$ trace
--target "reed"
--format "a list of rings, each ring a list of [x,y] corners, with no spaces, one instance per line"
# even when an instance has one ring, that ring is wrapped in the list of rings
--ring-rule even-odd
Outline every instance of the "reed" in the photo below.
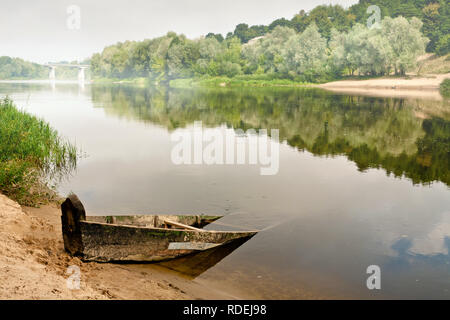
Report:
[[[52,129],[47,122],[16,108],[11,99],[5,98],[0,101],[0,191],[22,204],[33,205],[43,202],[51,194],[49,184],[57,178],[68,173],[75,168],[77,161],[77,148],[60,137],[56,130]]]

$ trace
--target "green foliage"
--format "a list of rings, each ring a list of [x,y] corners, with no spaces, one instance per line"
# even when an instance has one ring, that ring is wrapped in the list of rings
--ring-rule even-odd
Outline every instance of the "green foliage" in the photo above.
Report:
[[[222,42],[224,40],[224,36],[223,38],[222,34],[219,34],[209,33],[204,37],[207,38],[215,38],[217,41]]]
[[[267,33],[268,30],[271,30],[276,27],[274,26],[271,28],[272,25],[268,27],[267,26],[259,25],[252,26],[250,27],[246,24],[242,23],[237,25],[234,31],[235,32],[228,35],[227,34],[227,38],[238,37],[236,38],[240,39],[241,43],[246,43],[251,39],[261,36],[262,36]],[[283,23],[278,24],[283,26]]]
[[[40,189],[46,177],[53,177],[57,174],[65,173],[76,165],[77,151],[75,147],[61,140],[56,131],[51,128],[47,123],[31,115],[16,109],[11,100],[6,98],[0,102],[0,191],[24,204],[33,204],[41,194]]]
[[[314,23],[311,23],[303,33],[292,36],[286,44],[286,50],[283,51],[282,56],[284,62],[282,71],[287,74],[292,78],[302,77],[308,81],[314,81],[315,77],[324,73],[327,56],[326,54],[327,44],[326,40],[322,37]]]
[[[281,69],[287,69],[283,67],[283,55],[287,47],[286,45],[289,40],[296,35],[295,31],[287,27],[277,26],[273,31],[268,34],[262,39],[253,44],[247,44],[243,49],[243,55],[245,63],[245,69],[247,74],[256,73],[257,71],[271,74],[277,73],[281,73]],[[259,67],[261,71],[258,71]]]
[[[416,18],[407,19],[400,17],[393,19],[388,17],[382,20],[380,29],[375,28],[369,29],[363,25],[356,23],[348,33],[340,33],[335,30],[332,31],[332,38],[330,42],[332,61],[337,69],[347,70],[352,76],[357,69],[360,74],[367,75],[381,75],[388,74],[393,70],[397,74],[404,75],[406,71],[415,67],[417,57],[423,54],[428,40],[421,34],[420,30],[422,23]]]
[[[322,37],[325,37],[328,41],[331,36],[331,31],[333,28],[341,32],[349,29],[356,18],[351,13],[347,12],[339,5],[331,6],[333,5],[321,5],[316,7],[307,14],[303,10],[292,19],[292,26],[299,32],[303,32],[311,23],[315,23]]]
[[[404,75],[407,70],[415,66],[417,57],[425,52],[425,48],[429,40],[421,35],[420,30],[422,26],[422,22],[418,19],[414,17],[409,21],[403,17],[399,17],[394,19],[388,17],[382,20],[382,33],[390,44],[393,52],[393,59],[392,63],[396,74]]]
[[[271,87],[278,86],[289,87],[311,85],[311,83],[295,81],[288,79],[278,79],[268,74],[263,74],[259,75],[241,75],[230,78],[231,77],[210,77],[200,78],[176,79],[169,82],[171,88],[183,88],[204,87],[208,88],[217,87]]]
[[[419,19],[423,22],[423,27],[422,32],[430,41],[427,45],[426,52],[436,52],[437,46],[441,39],[450,33],[450,2],[447,0],[394,0],[362,0],[349,8],[349,12],[356,17],[356,22],[365,24],[369,16],[366,10],[369,5],[375,5],[380,6],[382,17],[391,17],[393,18],[401,16],[408,18],[415,17]]]
[[[12,80],[35,79],[48,79],[49,75],[49,68],[42,65],[26,61],[19,58],[14,58],[3,56],[0,59],[0,80]],[[56,72],[58,79],[78,79],[78,72],[77,68],[63,67],[58,67]],[[70,62],[66,61],[59,62],[60,63],[68,64],[72,63],[78,65],[77,61]],[[86,60],[81,64],[88,64],[90,60]],[[90,73],[88,70],[86,76],[90,78]]]
[[[48,77],[48,69],[38,64],[28,62],[18,58],[13,58],[5,56],[1,56],[0,59],[0,79],[40,79]]]
[[[450,79],[445,79],[440,85],[440,90],[441,94],[445,97],[450,97]]]
[[[221,35],[210,33],[204,38],[193,40],[171,32],[162,37],[138,42],[126,42],[107,47],[99,54],[93,55],[91,62],[92,70],[96,76],[123,79],[135,77],[146,77],[157,82],[166,82],[176,79],[208,76],[213,77],[230,77],[266,74],[273,78],[291,80],[301,82],[321,82],[333,80],[346,74],[372,76],[392,74],[405,75],[407,71],[415,69],[417,58],[424,53],[429,41],[421,32],[423,24],[419,19],[412,17],[408,19],[382,6],[382,13],[399,16],[393,19],[387,16],[382,20],[381,27],[369,29],[366,25],[366,11],[368,3],[361,1],[361,3],[346,10],[339,6],[324,5],[316,7],[308,13],[302,11],[291,20],[281,19],[276,20],[268,26],[249,26],[243,23],[236,26],[235,30],[224,39]],[[426,11],[429,17],[439,14],[445,4],[424,7],[414,6],[401,2],[394,8],[403,8],[409,17]],[[448,49],[448,38],[443,37],[439,43],[438,49],[444,52]]]
[[[447,35],[441,38],[438,43],[436,47],[436,51],[438,55],[442,56],[447,54],[450,53],[450,34],[447,34]]]

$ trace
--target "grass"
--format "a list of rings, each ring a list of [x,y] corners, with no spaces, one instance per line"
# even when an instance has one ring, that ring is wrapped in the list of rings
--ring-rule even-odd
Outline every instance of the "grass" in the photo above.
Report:
[[[440,85],[440,90],[441,94],[445,97],[450,97],[450,79],[445,79]]]
[[[77,151],[76,147],[62,140],[56,131],[49,126],[45,121],[18,109],[8,97],[0,101],[0,191],[23,205],[35,205],[45,202],[51,195],[48,183],[49,179],[72,170],[76,166],[77,158]]]
[[[431,55],[418,63],[418,67],[416,71],[419,75],[430,74],[444,74],[450,72],[450,54],[446,54],[448,55],[442,56]]]
[[[132,78],[126,78],[122,79],[118,78],[102,78],[98,77],[100,78],[94,78],[93,81],[94,83],[113,84],[126,84],[144,86],[149,84],[152,82],[147,78],[142,77]]]
[[[247,76],[244,75],[240,76],[236,76],[232,78],[226,77],[203,77],[199,78],[177,79],[170,81],[170,86],[176,88],[206,87],[257,87],[280,86],[303,86],[312,85],[312,83],[304,82],[297,82],[292,80],[286,79],[271,79],[267,77],[263,76]]]

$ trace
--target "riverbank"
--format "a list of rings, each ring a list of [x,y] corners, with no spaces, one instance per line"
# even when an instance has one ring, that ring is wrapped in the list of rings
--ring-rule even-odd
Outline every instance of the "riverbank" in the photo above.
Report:
[[[353,79],[349,80],[345,79],[319,84],[315,83],[297,82],[286,79],[268,79],[253,77],[238,76],[233,78],[223,77],[212,77],[198,78],[176,79],[169,81],[168,85],[172,88],[186,89],[187,88],[224,88],[247,87],[313,87],[320,88],[336,92],[361,95],[396,97],[422,98],[434,100],[442,100],[442,96],[439,91],[439,87],[444,79],[450,79],[450,73],[444,74],[432,74],[420,76],[411,75],[406,77],[390,77],[363,79]],[[142,78],[135,79],[101,79],[94,81],[97,83],[107,83],[144,86],[145,85],[158,85],[159,83]]]
[[[313,86],[316,84],[305,82],[298,82],[287,79],[270,79],[264,76],[259,77],[251,76],[237,76],[232,78],[224,77],[213,77],[197,78],[179,79],[171,80],[169,84],[171,88],[181,88],[204,87],[278,87],[283,86],[296,87]]]
[[[161,82],[144,78],[131,78],[127,79],[105,78],[99,78],[94,80],[93,83],[104,84],[115,84],[139,86],[153,85],[156,86],[164,83],[172,88],[179,88],[183,89],[188,88],[193,88],[232,87],[274,87],[285,86],[294,87],[313,86],[313,83],[302,82],[298,82],[287,79],[270,79],[265,76],[247,76],[243,75],[231,78],[225,77],[208,77],[192,78],[174,79],[169,81]]]
[[[18,109],[9,98],[0,99],[0,137],[7,137],[0,140],[0,190],[22,204],[33,205],[45,202],[53,196],[47,185],[47,177],[56,177],[60,174],[71,171],[76,165],[78,148],[65,140],[52,128],[44,120]]]
[[[52,203],[39,208],[23,207],[0,193],[0,299],[182,299],[233,299],[238,297],[214,290],[193,280],[188,279],[177,273],[156,265],[129,265],[86,263],[67,254],[64,250],[61,232],[60,211],[56,203]],[[70,290],[67,286],[67,280],[70,275],[66,274],[68,266],[76,266],[80,268],[81,276],[80,290]]]
[[[324,84],[318,85],[318,87],[336,92],[340,92],[350,94],[359,94],[375,96],[404,97],[422,98],[425,99],[442,100],[442,97],[439,91],[440,84],[446,79],[450,79],[450,73],[444,74],[434,74],[425,76],[404,78],[380,78],[364,80],[342,80],[330,82]]]

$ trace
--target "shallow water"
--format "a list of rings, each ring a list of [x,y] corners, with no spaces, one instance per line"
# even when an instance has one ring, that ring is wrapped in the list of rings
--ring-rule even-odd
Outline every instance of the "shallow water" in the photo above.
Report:
[[[84,155],[73,175],[58,186],[62,196],[72,191],[80,197],[89,214],[165,213],[169,214],[198,213],[226,215],[219,222],[247,229],[264,230],[196,278],[217,288],[235,288],[251,297],[270,298],[450,298],[450,172],[449,164],[450,126],[448,101],[435,101],[362,97],[334,94],[316,89],[219,89],[202,90],[139,88],[115,85],[88,85],[83,88],[71,83],[58,83],[53,87],[46,83],[0,83],[0,95],[9,94],[21,108],[44,118],[64,136],[81,147]],[[171,160],[171,132],[191,127],[195,121],[202,121],[204,127],[252,128],[280,129],[280,160],[278,175],[260,176],[260,165],[175,165]],[[375,264],[381,268],[381,290],[368,290],[366,268]],[[213,223],[208,229],[231,229]]]

